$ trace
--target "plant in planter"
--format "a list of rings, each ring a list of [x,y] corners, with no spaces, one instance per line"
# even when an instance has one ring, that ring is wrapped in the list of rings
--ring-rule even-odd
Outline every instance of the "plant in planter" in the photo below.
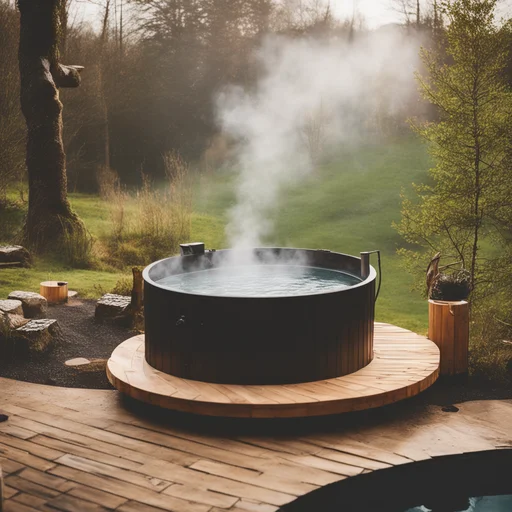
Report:
[[[431,261],[427,269],[427,293],[429,299],[444,301],[457,301],[466,300],[472,290],[471,279],[469,271],[463,267],[460,261],[439,267],[439,262],[441,258],[441,254],[437,253]],[[452,269],[455,265],[461,265],[459,269]],[[446,269],[450,269],[447,273]]]

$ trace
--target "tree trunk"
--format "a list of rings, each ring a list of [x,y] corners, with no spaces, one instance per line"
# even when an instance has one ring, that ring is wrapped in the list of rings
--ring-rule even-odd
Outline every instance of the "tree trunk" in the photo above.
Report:
[[[98,72],[99,86],[100,102],[103,120],[103,136],[104,158],[103,164],[105,170],[110,171],[110,149],[109,126],[109,113],[106,92],[106,87],[104,73],[103,73],[105,65],[105,53],[107,50],[107,45],[110,9],[110,0],[106,0],[100,42],[100,49],[98,63]]]
[[[138,267],[132,267],[133,283],[131,295],[131,302],[129,308],[129,312],[132,324],[132,328],[139,331],[144,330],[144,308],[143,287],[144,283],[142,273],[142,269]]]
[[[19,0],[18,5],[21,16],[20,21],[19,65],[21,82],[20,97],[22,110],[27,126],[27,155],[26,160],[29,183],[29,207],[23,234],[25,243],[35,249],[41,250],[58,247],[77,234],[85,234],[85,227],[77,216],[72,211],[67,198],[67,183],[64,151],[62,137],[62,104],[59,99],[58,86],[75,87],[79,85],[78,67],[68,67],[60,65],[58,61],[58,37],[60,29],[60,17],[61,5],[59,0]]]

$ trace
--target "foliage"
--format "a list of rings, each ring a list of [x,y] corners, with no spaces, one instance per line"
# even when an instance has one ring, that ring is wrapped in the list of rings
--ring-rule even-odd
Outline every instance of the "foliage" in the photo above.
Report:
[[[18,36],[17,19],[17,14],[5,1],[0,0],[0,60],[2,72],[0,74],[0,187],[0,208],[5,207],[7,202],[7,190],[16,181],[21,179],[24,169],[25,133],[23,121],[19,105],[19,85],[17,55]]]
[[[92,265],[92,254],[94,241],[92,236],[83,223],[83,229],[63,229],[63,238],[59,248],[60,256],[66,263],[76,268],[86,268]]]
[[[279,33],[295,38],[349,38],[355,30],[361,38],[367,37],[368,31],[362,25],[355,28],[333,18],[326,0],[220,0],[216,1],[138,0],[123,3],[125,16],[120,20],[120,0],[108,0],[110,11],[106,13],[107,0],[98,0],[96,10],[99,16],[90,23],[83,22],[71,12],[66,25],[61,24],[62,42],[60,50],[62,61],[82,64],[84,68],[80,90],[60,89],[59,94],[63,103],[64,141],[69,190],[73,192],[97,192],[96,174],[106,168],[115,170],[124,185],[139,186],[141,167],[156,183],[165,175],[162,154],[176,149],[189,161],[198,161],[219,138],[215,117],[217,93],[229,84],[253,87],[261,71],[254,54],[265,35]],[[2,95],[0,106],[0,182],[11,184],[24,172],[25,132],[19,108],[17,50],[17,15],[12,2],[0,0],[0,88]],[[311,132],[314,154],[326,135],[321,122],[324,112],[312,121]],[[417,112],[425,110],[415,97],[406,107]],[[417,45],[417,38],[411,33],[410,44]]]
[[[111,180],[112,186],[103,186],[105,197],[109,205],[111,220],[111,230],[107,240],[108,253],[107,258],[117,266],[122,267],[126,265],[144,265],[161,258],[177,253],[179,249],[179,244],[189,240],[191,229],[192,199],[188,173],[188,166],[177,153],[169,153],[164,156],[166,179],[164,186],[160,188],[154,187],[147,175],[142,174],[142,187],[131,195],[121,189],[118,180]]]
[[[366,250],[378,249],[382,250],[383,284],[376,306],[376,313],[379,321],[390,322],[421,333],[427,332],[427,310],[420,294],[411,291],[412,277],[404,272],[396,255],[396,247],[401,241],[400,236],[391,227],[392,222],[400,217],[399,186],[409,187],[410,179],[423,180],[431,162],[422,144],[409,136],[376,144],[367,144],[345,149],[328,163],[323,163],[309,179],[283,191],[272,219],[275,223],[275,235],[264,241],[266,245],[326,249],[354,255]],[[235,176],[225,173],[204,175],[200,181],[195,192],[194,210],[225,219],[225,213],[234,202]],[[202,240],[197,225],[193,223],[193,240]],[[222,245],[207,243],[208,247],[222,248]]]
[[[435,281],[431,291],[430,298],[434,300],[449,301],[453,301],[466,300],[471,292],[471,286],[469,272],[465,269],[459,269],[450,273],[441,273]]]
[[[123,277],[117,281],[115,285],[112,289],[110,293],[126,296],[130,296],[132,291],[133,281],[130,277]]]
[[[509,170],[512,147],[510,132],[512,128],[512,95],[504,75],[510,41],[510,23],[498,24],[495,19],[496,0],[457,0],[443,3],[443,13],[449,21],[447,32],[447,63],[440,51],[422,51],[422,57],[428,73],[427,77],[417,76],[423,95],[439,109],[440,122],[415,125],[415,130],[428,143],[435,165],[430,171],[430,183],[414,186],[417,200],[412,200],[402,193],[402,218],[397,227],[398,231],[413,248],[400,249],[401,254],[418,269],[425,270],[428,253],[423,258],[416,248],[425,249],[432,253],[439,251],[446,257],[460,262],[469,271],[475,299],[487,293],[490,285],[502,282],[502,276],[495,271],[503,258],[496,249],[510,251],[509,228],[512,218],[510,206],[512,187]]]
[[[509,299],[503,291],[499,291],[495,294],[488,296],[473,308],[472,313],[469,360],[471,375],[496,382],[512,383],[512,312]]]
[[[411,292],[411,277],[401,269],[395,250],[401,239],[390,224],[400,216],[398,186],[407,186],[411,179],[421,182],[425,177],[430,161],[423,146],[411,138],[402,138],[383,144],[363,146],[346,150],[329,163],[322,165],[310,179],[286,191],[275,214],[276,233],[269,244],[334,250],[355,255],[363,250],[380,249],[383,254],[383,284],[376,308],[378,321],[390,322],[421,333],[427,332],[426,306],[419,293]],[[72,206],[78,213],[95,239],[94,254],[99,261],[94,269],[73,269],[59,261],[45,257],[37,258],[31,269],[3,269],[0,278],[0,297],[5,297],[14,289],[39,290],[39,282],[47,280],[67,280],[70,288],[79,291],[81,297],[97,297],[111,290],[123,276],[131,282],[130,271],[124,269],[128,263],[115,262],[107,244],[111,234],[110,203],[94,195],[70,194]],[[204,241],[207,247],[219,249],[225,247],[224,231],[225,213],[233,201],[235,180],[227,173],[212,173],[192,179],[194,200],[190,235],[186,241]],[[136,197],[131,193],[125,203],[125,223],[130,226],[138,211]],[[144,249],[137,237],[124,237],[124,242],[139,260]],[[1,237],[0,243],[9,239]]]

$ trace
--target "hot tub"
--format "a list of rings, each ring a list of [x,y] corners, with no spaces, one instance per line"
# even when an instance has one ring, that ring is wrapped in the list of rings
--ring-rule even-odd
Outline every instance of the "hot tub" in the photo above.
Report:
[[[163,259],[148,266],[144,271],[145,333],[145,355],[147,363],[162,372],[188,379],[227,384],[283,384],[313,381],[337,377],[357,371],[367,365],[373,358],[373,334],[376,272],[369,264],[367,255],[362,258],[328,251],[281,248],[254,249],[244,255],[233,250],[209,251],[200,248],[199,253]],[[256,282],[259,274],[264,282]]]

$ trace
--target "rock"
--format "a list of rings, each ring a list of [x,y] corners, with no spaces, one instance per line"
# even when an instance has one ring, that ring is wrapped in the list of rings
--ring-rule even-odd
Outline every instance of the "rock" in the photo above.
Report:
[[[18,341],[23,341],[30,352],[45,352],[53,343],[61,338],[61,332],[57,320],[53,319],[32,319],[25,325],[15,330],[15,336]]]
[[[65,366],[75,367],[88,364],[91,362],[90,360],[82,357],[78,357],[80,358],[75,358],[65,361]]]
[[[100,298],[97,302],[95,312],[95,317],[101,319],[125,319],[128,314],[128,307],[131,302],[131,297],[107,293]]]
[[[16,264],[23,267],[29,267],[31,263],[31,255],[24,247],[17,245],[12,246],[0,246],[0,265]]]
[[[29,319],[24,318],[22,315],[14,314],[10,314],[0,311],[0,331],[3,331],[5,333],[9,333],[10,330],[16,329],[23,326],[29,322]]]
[[[43,318],[46,316],[47,308],[47,299],[38,293],[22,291],[14,291],[9,294],[8,299],[18,300],[22,302],[22,305],[24,316],[28,318]]]
[[[3,312],[9,314],[19,315],[23,316],[23,312],[22,303],[20,300],[12,300],[6,299],[8,300],[0,300],[0,312]]]
[[[459,410],[460,409],[453,405],[449,405],[442,407],[442,411],[445,412],[458,412]]]
[[[68,290],[68,299],[74,299],[78,297],[78,292],[73,290]]]
[[[82,373],[87,373],[98,372],[105,373],[106,369],[107,359],[92,359],[86,364],[80,365],[75,368]]]
[[[3,327],[7,327],[9,329],[16,329],[25,325],[29,323],[30,320],[21,315],[9,315],[8,313],[4,313],[0,318],[0,323],[2,323]]]

